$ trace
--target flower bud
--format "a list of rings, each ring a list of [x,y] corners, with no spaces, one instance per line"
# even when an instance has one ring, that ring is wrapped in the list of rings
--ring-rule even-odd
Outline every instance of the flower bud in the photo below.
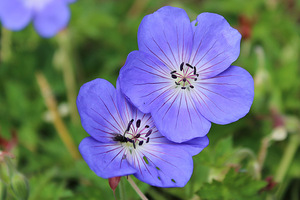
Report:
[[[6,199],[7,195],[7,191],[6,186],[4,182],[0,180],[0,199],[3,200],[1,199]]]
[[[121,177],[114,177],[107,179],[109,180],[109,184],[111,188],[113,191],[114,192],[118,185],[120,181]]]
[[[5,155],[5,152],[0,151],[0,182],[1,180],[4,184],[8,184],[10,180],[10,177],[14,168],[11,164],[12,164],[10,160],[10,158]]]
[[[271,134],[271,138],[275,141],[281,141],[285,139],[286,139],[287,135],[287,131],[285,127],[283,126],[277,126],[279,127],[275,127],[272,132]]]
[[[27,180],[25,176],[18,172],[16,172],[16,173],[12,175],[10,184],[12,191],[15,195],[18,200],[27,200],[29,195],[29,185]]]

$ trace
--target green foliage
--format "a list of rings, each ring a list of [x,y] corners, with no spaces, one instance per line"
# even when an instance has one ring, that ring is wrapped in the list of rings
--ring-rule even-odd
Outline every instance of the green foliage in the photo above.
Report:
[[[120,69],[131,51],[138,49],[137,40],[137,31],[142,18],[165,5],[177,6],[185,9],[193,21],[200,12],[214,12],[223,15],[233,27],[237,28],[243,34],[239,59],[233,64],[245,68],[255,79],[255,98],[249,114],[237,122],[227,125],[213,125],[208,135],[210,142],[209,146],[198,155],[194,156],[194,172],[188,184],[182,188],[160,188],[152,187],[133,178],[143,192],[151,199],[197,199],[198,195],[202,199],[299,199],[300,171],[300,159],[299,148],[291,152],[287,151],[291,145],[289,138],[299,139],[300,103],[300,78],[300,29],[299,24],[300,2],[295,0],[285,1],[264,1],[258,0],[246,1],[242,0],[164,1],[155,0],[151,1],[129,0],[124,1],[92,0],[79,0],[71,5],[72,17],[67,29],[50,39],[43,39],[36,34],[32,25],[19,32],[11,32],[2,28],[0,36],[1,45],[0,80],[0,136],[8,140],[12,137],[11,132],[17,132],[18,144],[9,152],[14,155],[11,163],[12,167],[7,167],[1,159],[1,153],[6,149],[0,148],[0,199],[6,200],[17,199],[10,186],[13,173],[28,180],[29,190],[29,200],[76,199],[113,199],[113,194],[106,180],[96,176],[82,159],[73,159],[60,137],[47,107],[36,78],[36,73],[40,72],[46,76],[58,106],[60,115],[77,148],[82,139],[88,136],[74,115],[68,95],[70,90],[67,79],[71,77],[74,79],[74,100],[81,85],[95,78],[105,78],[114,85]],[[124,177],[123,177],[116,191],[117,200],[123,190],[127,199],[140,199]],[[272,175],[279,186],[263,192],[258,192],[267,184],[263,179]],[[279,117],[282,121],[281,127],[286,136],[279,140],[273,137]],[[74,73],[64,73],[69,64]],[[286,159],[285,155],[291,158],[287,164],[280,164]],[[245,25],[249,33],[244,32]],[[267,141],[267,146],[262,145]],[[283,174],[283,178],[277,177]]]
[[[263,181],[255,180],[247,173],[236,172],[232,167],[226,175],[222,182],[216,181],[215,180],[211,183],[207,183],[203,185],[198,193],[202,200],[208,199],[215,200],[213,199],[235,200],[239,200],[241,199],[246,200],[248,199],[255,200],[264,199],[259,195],[259,191],[266,186],[267,182]]]

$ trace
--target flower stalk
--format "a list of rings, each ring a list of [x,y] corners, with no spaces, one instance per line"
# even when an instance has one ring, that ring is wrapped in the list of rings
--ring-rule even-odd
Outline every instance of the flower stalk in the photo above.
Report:
[[[36,78],[45,101],[47,107],[53,117],[53,122],[56,129],[59,135],[59,136],[70,153],[75,160],[80,158],[81,157],[75,145],[73,140],[62,119],[58,111],[57,104],[50,87],[44,75],[40,72],[36,74]]]
[[[9,60],[9,59],[11,56],[11,31],[7,30],[6,28],[2,27],[2,31],[1,46],[1,56],[0,54],[1,58],[0,59],[2,62],[5,61]]]
[[[126,200],[126,195],[125,188],[124,179],[121,178],[119,186],[118,190],[119,188],[119,192],[120,200]]]
[[[266,137],[262,139],[261,144],[260,150],[258,156],[257,160],[258,164],[257,172],[258,178],[259,179],[261,178],[261,174],[265,160],[266,156],[267,156],[268,148],[270,144],[270,138],[268,137]]]
[[[292,162],[296,152],[300,144],[299,133],[296,134],[292,135],[291,135],[289,139],[289,141],[285,150],[282,158],[277,169],[277,171],[275,175],[275,181],[281,183],[284,179],[289,168]],[[280,186],[276,194],[276,196],[280,196],[283,190],[283,188],[284,187]]]
[[[76,125],[79,121],[79,116],[77,111],[76,102],[76,94],[77,96],[76,86],[75,75],[73,67],[71,48],[70,34],[69,34],[68,30],[65,30],[60,32],[57,36],[57,41],[59,46],[58,55],[59,56],[58,65],[61,67],[65,84],[67,92],[67,97],[70,109],[71,121]]]
[[[127,179],[128,181],[132,187],[141,198],[143,200],[148,200],[148,198],[146,197],[135,183],[131,177],[129,175]]]

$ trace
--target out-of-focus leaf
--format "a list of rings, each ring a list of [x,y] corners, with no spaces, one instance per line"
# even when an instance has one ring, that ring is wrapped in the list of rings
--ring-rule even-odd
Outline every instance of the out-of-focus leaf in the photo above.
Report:
[[[215,180],[211,183],[204,184],[202,188],[198,191],[198,195],[199,195],[201,199],[206,200],[222,199],[227,200],[241,200],[241,199],[245,200],[249,199],[250,200],[257,200],[262,199],[262,195],[259,194],[259,190],[268,184],[264,181],[254,180],[252,177],[245,173],[241,173],[237,172],[233,169],[230,169],[225,178],[222,182],[215,181]]]

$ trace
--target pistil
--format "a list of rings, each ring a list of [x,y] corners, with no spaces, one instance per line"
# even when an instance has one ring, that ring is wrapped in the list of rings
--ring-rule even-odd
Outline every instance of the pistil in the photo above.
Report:
[[[180,65],[179,70],[180,68],[180,72],[178,72],[175,70],[170,73],[172,78],[175,79],[176,79],[175,82],[176,87],[180,86],[181,84],[181,89],[185,89],[189,88],[193,89],[194,87],[192,84],[192,80],[195,81],[197,81],[197,76],[198,78],[199,74],[197,74],[197,70],[195,66],[193,66],[188,63],[186,63],[182,62]],[[184,66],[187,66],[187,68],[184,68]]]
[[[141,146],[145,143],[149,143],[149,136],[151,135],[152,131],[153,130],[148,128],[150,128],[149,125],[146,125],[142,128],[140,128],[142,123],[141,119],[137,119],[135,125],[135,127],[133,123],[135,119],[131,119],[128,123],[127,127],[123,134],[124,135],[118,134],[114,134],[113,141],[117,141],[121,143],[132,143],[133,148],[136,149],[137,147],[136,143],[139,145],[137,146]]]

